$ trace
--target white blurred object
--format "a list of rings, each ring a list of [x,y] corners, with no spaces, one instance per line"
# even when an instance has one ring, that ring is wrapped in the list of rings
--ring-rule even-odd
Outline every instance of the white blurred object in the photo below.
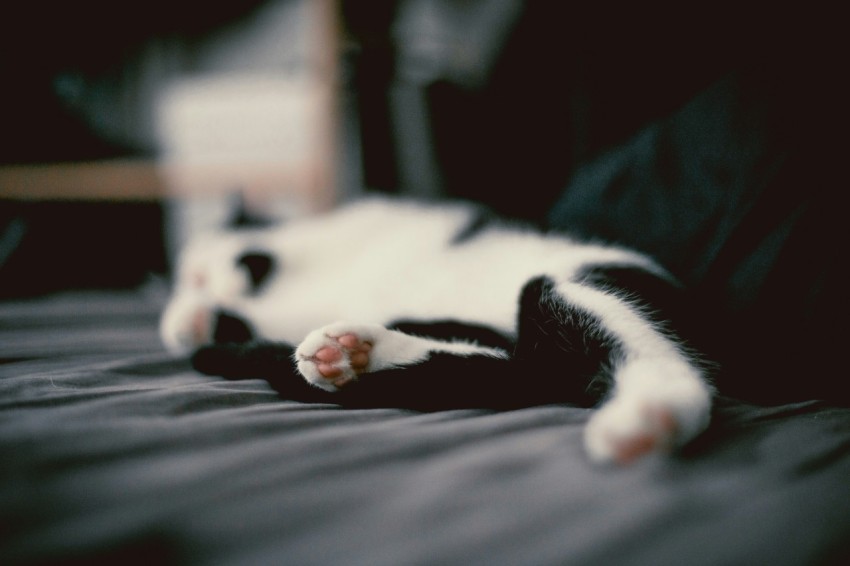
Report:
[[[289,77],[223,74],[218,76],[182,79],[164,92],[159,105],[157,127],[161,142],[160,169],[168,187],[175,197],[170,215],[172,248],[177,249],[193,234],[222,226],[233,213],[234,196],[241,193],[247,204],[271,216],[299,214],[317,207],[318,193],[329,188],[322,185],[322,170],[330,167],[322,150],[325,117],[321,114],[329,105],[329,89],[314,81]]]
[[[259,164],[272,163],[288,167],[298,167],[310,158],[312,149],[318,143],[319,99],[322,91],[309,81],[284,77],[223,74],[219,76],[182,79],[164,93],[159,105],[158,122],[163,161],[168,163],[197,163],[204,164],[230,162]]]
[[[155,105],[154,120],[159,153],[158,167],[169,193],[169,246],[172,254],[192,235],[211,228],[219,228],[232,216],[235,197],[240,194],[247,207],[270,217],[290,216],[328,208],[334,200],[336,156],[336,26],[330,0],[275,3],[247,26],[225,33],[200,58],[196,72],[182,74],[160,89]],[[239,64],[241,55],[257,62],[281,45],[281,34],[291,40],[286,57],[261,65]]]

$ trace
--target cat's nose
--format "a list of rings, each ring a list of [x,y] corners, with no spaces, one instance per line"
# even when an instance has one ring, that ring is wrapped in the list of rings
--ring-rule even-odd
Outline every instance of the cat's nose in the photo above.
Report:
[[[207,276],[202,272],[196,272],[192,274],[190,279],[191,283],[191,286],[197,289],[201,289],[205,287],[207,282]]]

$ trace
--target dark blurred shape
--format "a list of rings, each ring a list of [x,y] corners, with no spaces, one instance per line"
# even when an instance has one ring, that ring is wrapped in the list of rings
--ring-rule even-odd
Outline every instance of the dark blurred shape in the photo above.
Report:
[[[269,0],[240,0],[213,5],[194,0],[154,1],[127,5],[95,0],[70,3],[15,2],[4,8],[4,32],[0,37],[0,72],[5,86],[0,91],[0,115],[4,140],[0,166],[25,164],[38,174],[28,179],[25,172],[12,175],[18,183],[53,182],[54,188],[35,187],[35,196],[0,185],[0,298],[22,297],[78,288],[125,288],[139,285],[151,274],[167,273],[165,244],[162,191],[152,158],[160,151],[152,139],[152,102],[172,70],[188,64],[208,39],[247,20]],[[133,171],[133,163],[147,164],[151,178],[143,178]],[[80,161],[90,176],[66,177]],[[70,186],[74,194],[63,194],[62,186]],[[130,164],[125,173],[116,163]],[[100,180],[98,188],[87,185]],[[141,188],[141,194],[127,194]]]
[[[189,41],[198,41],[263,4],[263,0],[242,0],[211,4],[194,0],[180,0],[169,2],[154,0],[129,5],[101,0],[85,0],[71,3],[14,2],[4,7],[4,32],[0,36],[0,70],[4,85],[0,93],[0,118],[3,124],[4,143],[0,163],[24,163],[99,159],[152,153],[156,148],[139,146],[123,139],[108,139],[79,114],[75,106],[94,97],[111,96],[117,82],[136,80],[127,74],[133,71],[124,67],[134,54],[153,38],[179,38]],[[134,92],[128,91],[124,97],[132,99]]]
[[[380,2],[375,9],[356,2],[342,2],[345,23],[358,48],[351,55],[352,86],[359,103],[365,185],[390,192],[455,196],[483,201],[504,214],[540,221],[580,167],[626,140],[654,120],[665,117],[741,63],[771,50],[782,35],[776,30],[767,45],[752,33],[763,28],[757,17],[727,8],[699,14],[699,26],[690,14],[623,8],[615,10],[585,4],[504,0],[410,0],[406,2]]]
[[[548,215],[551,226],[634,246],[655,256],[689,286],[697,313],[689,337],[722,366],[715,379],[724,393],[762,402],[780,402],[817,397],[850,404],[850,393],[839,376],[842,372],[836,357],[846,338],[847,301],[839,281],[847,233],[836,184],[841,177],[842,150],[836,142],[846,129],[846,89],[835,70],[841,65],[828,28],[818,29],[823,34],[790,41],[785,29],[805,30],[804,21],[788,18],[747,38],[722,68],[724,74],[678,107],[645,123],[633,136],[610,147],[602,156],[580,166]]]
[[[166,274],[166,259],[161,205],[156,203],[8,202],[0,201],[0,299],[31,296],[70,289],[95,288],[130,288],[144,283],[150,274]]]

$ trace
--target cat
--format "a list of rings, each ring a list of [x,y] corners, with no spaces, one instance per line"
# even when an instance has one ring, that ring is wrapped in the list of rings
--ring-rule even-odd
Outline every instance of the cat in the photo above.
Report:
[[[497,218],[472,203],[425,203],[383,198],[366,198],[321,215],[266,228],[230,230],[198,238],[184,248],[177,266],[173,293],[161,317],[160,331],[165,346],[176,354],[190,354],[198,371],[234,379],[264,378],[286,399],[359,407],[398,407],[423,411],[483,407],[507,409],[561,402],[595,407],[584,430],[585,453],[595,462],[627,464],[644,456],[677,450],[703,432],[709,424],[713,393],[705,365],[675,333],[664,313],[673,311],[682,290],[673,277],[646,255],[621,247],[545,232]]]

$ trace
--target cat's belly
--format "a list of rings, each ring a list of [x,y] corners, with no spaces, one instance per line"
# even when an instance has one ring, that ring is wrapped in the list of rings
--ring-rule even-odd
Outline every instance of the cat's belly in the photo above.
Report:
[[[513,335],[521,284],[493,280],[485,287],[472,280],[466,281],[432,274],[424,275],[414,284],[417,274],[407,273],[391,278],[391,285],[379,284],[364,286],[353,285],[350,279],[343,285],[323,284],[298,294],[269,297],[246,306],[247,313],[261,336],[267,339],[298,343],[311,331],[333,322],[344,321],[387,325],[400,320],[453,320],[489,326],[505,334]]]
[[[321,277],[300,280],[293,276],[275,289],[274,293],[247,302],[238,309],[245,312],[263,338],[298,343],[311,331],[335,321],[387,324],[402,320],[452,320],[489,326],[507,335],[513,335],[517,312],[519,293],[529,277],[529,269],[511,262],[474,267],[463,257],[450,258],[443,254],[438,258],[432,258],[428,261],[383,262],[394,267],[381,269],[364,267],[335,278],[333,269]]]
[[[402,320],[451,320],[488,326],[510,336],[514,335],[522,288],[534,277],[546,275],[560,279],[570,277],[587,262],[614,261],[619,263],[646,262],[630,252],[593,246],[576,245],[560,240],[546,239],[521,233],[495,233],[477,239],[474,244],[438,249],[398,247],[396,253],[353,254],[303,276],[299,275],[297,267],[287,272],[273,293],[251,301],[245,305],[248,315],[263,338],[298,343],[311,331],[336,321],[387,324]]]

